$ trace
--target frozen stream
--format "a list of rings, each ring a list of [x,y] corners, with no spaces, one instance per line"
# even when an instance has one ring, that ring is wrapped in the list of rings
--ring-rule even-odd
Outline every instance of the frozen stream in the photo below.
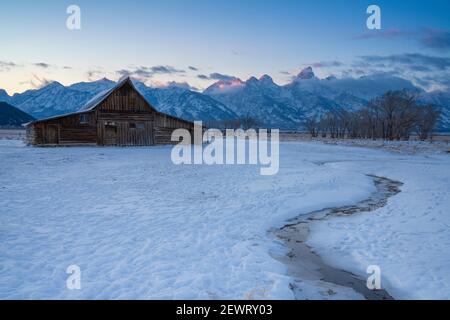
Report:
[[[350,288],[370,300],[393,299],[386,290],[369,290],[366,285],[366,279],[362,279],[350,272],[332,267],[324,262],[319,255],[315,253],[311,247],[305,243],[309,235],[311,224],[323,221],[331,217],[344,217],[350,215],[361,213],[370,212],[385,206],[389,198],[399,193],[402,183],[382,177],[372,176],[376,189],[368,199],[361,201],[354,205],[338,207],[327,208],[306,214],[289,221],[289,223],[281,228],[274,231],[276,235],[284,241],[290,250],[287,256],[277,258],[289,266],[289,272],[296,280],[290,285],[296,298],[303,299],[304,295],[295,283],[303,280],[314,281],[321,281],[331,283],[338,286]],[[330,295],[334,294],[333,290],[329,289],[328,294]]]

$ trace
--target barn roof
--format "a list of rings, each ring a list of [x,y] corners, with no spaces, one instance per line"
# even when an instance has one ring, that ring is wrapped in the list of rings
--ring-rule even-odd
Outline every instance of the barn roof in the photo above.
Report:
[[[45,118],[33,120],[33,121],[26,123],[25,123],[21,126],[28,126],[28,125],[44,121],[61,118],[68,116],[79,114],[87,113],[89,111],[74,111],[76,112],[67,113],[53,116]]]

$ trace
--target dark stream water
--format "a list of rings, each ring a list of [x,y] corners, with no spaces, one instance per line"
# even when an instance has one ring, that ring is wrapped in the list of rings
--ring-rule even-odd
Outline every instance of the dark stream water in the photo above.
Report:
[[[367,279],[363,279],[352,273],[344,270],[338,269],[326,264],[319,255],[314,252],[306,243],[310,230],[310,224],[322,221],[332,217],[345,217],[350,215],[364,213],[373,211],[386,205],[389,198],[401,192],[400,188],[403,183],[383,177],[371,176],[376,187],[376,191],[368,198],[353,205],[347,206],[328,208],[316,211],[303,215],[291,220],[283,227],[274,231],[277,237],[283,240],[290,251],[287,256],[276,258],[289,266],[288,272],[295,280],[307,280],[327,282],[336,285],[350,288],[359,293],[369,300],[384,300],[393,299],[386,290],[382,289],[378,290],[370,290],[366,284]],[[291,287],[297,299],[305,299],[304,295],[293,282]],[[330,293],[333,294],[332,289]]]

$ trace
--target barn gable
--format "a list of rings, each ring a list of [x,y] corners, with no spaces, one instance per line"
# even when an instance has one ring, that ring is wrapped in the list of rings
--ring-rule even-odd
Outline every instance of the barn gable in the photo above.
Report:
[[[136,111],[150,111],[157,112],[148,102],[141,94],[136,88],[130,78],[126,77],[118,82],[115,86],[111,88],[101,92],[95,96],[82,107],[79,112],[93,111],[104,103],[103,108],[105,108],[105,104],[114,110],[119,110],[121,106],[125,106],[124,99],[130,99],[130,104],[134,106],[139,105]]]

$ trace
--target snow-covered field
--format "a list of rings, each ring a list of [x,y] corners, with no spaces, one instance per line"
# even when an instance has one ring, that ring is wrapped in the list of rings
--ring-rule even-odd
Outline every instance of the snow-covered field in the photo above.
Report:
[[[383,287],[396,298],[450,298],[450,157],[446,155],[416,155],[394,154],[379,150],[326,145],[319,143],[285,142],[280,145],[280,172],[274,176],[259,176],[259,166],[174,166],[170,160],[171,147],[127,148],[29,148],[19,141],[0,140],[0,298],[112,299],[125,298],[156,299],[254,299],[293,299],[285,264],[273,258],[273,254],[285,254],[286,248],[270,232],[271,228],[282,226],[287,219],[321,208],[356,203],[375,190],[368,173],[403,181],[402,193],[392,198],[387,206],[375,212],[353,217],[338,218],[315,224],[310,243],[330,264],[352,271],[364,277],[367,265],[377,264],[381,267]],[[74,264],[81,268],[81,290],[66,289],[67,267]],[[309,288],[305,292],[305,298],[311,297]]]

